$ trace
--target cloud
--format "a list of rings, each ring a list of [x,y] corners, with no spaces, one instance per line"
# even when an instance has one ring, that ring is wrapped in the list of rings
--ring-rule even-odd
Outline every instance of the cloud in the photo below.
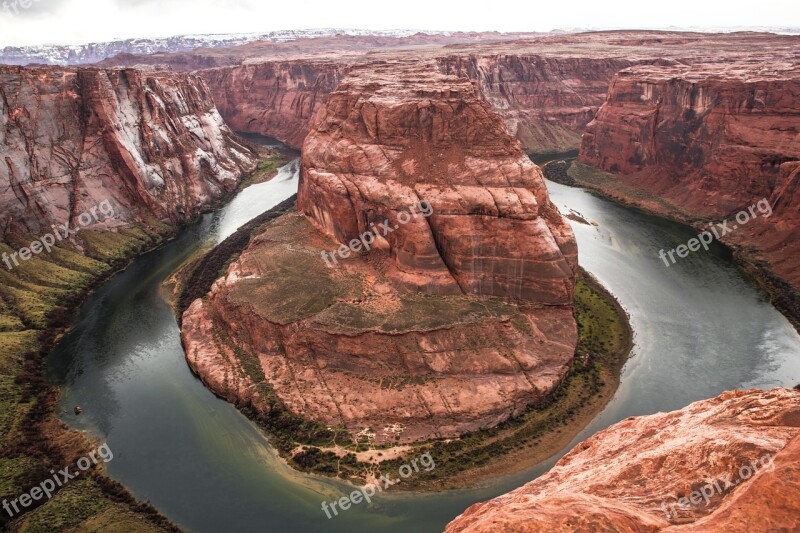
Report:
[[[0,5],[2,12],[0,15],[0,20],[6,17],[13,17],[17,19],[40,19],[52,16],[59,11],[62,7],[70,2],[70,0],[4,0]]]
[[[289,2],[254,0],[0,0],[0,6],[14,2],[30,2],[28,9],[18,9],[16,15],[0,8],[0,46],[53,43],[76,44],[134,37],[148,38],[197,33],[244,33],[288,29],[331,28],[450,30],[547,31],[556,28],[650,28],[675,26],[785,26],[788,20],[800,25],[800,3],[795,0],[759,0],[758,9],[753,9],[751,0],[729,0],[724,10],[714,3],[692,0],[672,0],[666,10],[663,4],[642,2],[638,0],[608,0],[600,4],[595,0],[576,0],[553,3],[511,1],[479,2],[464,0],[457,2],[410,0],[389,4],[369,0],[296,0]]]

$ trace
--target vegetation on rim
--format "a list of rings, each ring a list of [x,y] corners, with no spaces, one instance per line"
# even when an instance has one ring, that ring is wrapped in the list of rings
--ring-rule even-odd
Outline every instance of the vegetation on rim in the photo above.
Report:
[[[560,387],[545,400],[533,405],[522,415],[506,421],[497,427],[472,433],[459,438],[418,444],[399,458],[381,462],[380,469],[385,472],[398,467],[408,459],[430,450],[438,467],[431,472],[422,472],[403,487],[438,488],[452,485],[460,472],[488,465],[510,451],[537,445],[542,436],[569,424],[596,399],[601,390],[606,400],[617,386],[619,373],[630,349],[631,335],[626,316],[613,298],[585,273],[581,273],[576,289],[575,311],[579,329],[579,342],[573,368]],[[259,358],[240,346],[220,328],[214,333],[218,350],[241,375],[226,377],[232,381],[245,378],[255,383],[259,405],[239,405],[240,410],[263,427],[280,453],[299,470],[361,482],[378,468],[376,464],[357,461],[357,452],[390,448],[389,444],[376,447],[364,442],[354,442],[344,428],[330,427],[296,416],[287,409],[264,374]],[[179,299],[181,312],[195,299],[204,297],[214,282],[266,224],[282,214],[294,204],[281,204],[238,231],[200,262],[197,268],[188,276]],[[238,296],[279,322],[307,315],[308,301],[295,294],[290,301],[273,302],[281,309],[274,309],[259,297],[258,287],[246,286]],[[376,328],[385,330],[382,317],[347,314],[341,308],[339,313],[323,313],[312,319],[338,331],[352,331]],[[479,310],[467,302],[453,308],[460,313],[489,313],[493,316],[504,316],[518,327],[509,306],[487,298]],[[268,295],[287,295],[282,285],[269,291]],[[300,223],[281,219],[280,224],[291,228]],[[407,318],[412,325],[419,322],[418,312]],[[280,249],[280,260],[287,261],[288,251]],[[297,291],[297,283],[288,283],[287,288]],[[434,306],[432,313],[441,315],[442,309]],[[386,385],[403,387],[402,380]],[[320,290],[312,289],[311,294],[319,296]],[[270,261],[271,255],[258,261]]]

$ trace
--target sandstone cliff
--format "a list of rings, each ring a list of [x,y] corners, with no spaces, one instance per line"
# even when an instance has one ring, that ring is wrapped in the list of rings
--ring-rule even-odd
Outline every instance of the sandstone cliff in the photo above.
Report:
[[[540,532],[559,530],[585,532],[606,531],[798,531],[800,524],[800,390],[775,389],[727,392],[716,398],[695,403],[679,411],[627,419],[597,434],[578,445],[543,476],[520,488],[488,502],[474,505],[448,525],[447,532],[486,531]]]
[[[712,63],[745,60],[772,60],[768,51],[791,52],[796,44],[794,38],[763,34],[704,34],[624,31],[542,36],[527,35],[469,34],[433,37],[417,36],[402,39],[352,38],[307,39],[283,43],[254,43],[234,48],[148,56],[114,58],[105,63],[129,65],[152,64],[160,68],[183,70],[198,69],[208,83],[225,119],[237,130],[274,136],[296,147],[300,146],[314,111],[334,89],[349,67],[370,63],[376,60],[410,60],[425,59],[436,62],[444,73],[468,77],[475,82],[493,109],[503,117],[509,130],[520,139],[529,152],[560,152],[579,148],[582,131],[603,103],[612,77],[617,72],[631,65]]]
[[[435,56],[442,72],[468,78],[474,81],[493,109],[503,117],[508,128],[530,152],[560,152],[577,149],[585,126],[592,120],[605,99],[610,81],[616,72],[633,64],[631,60],[615,57],[552,57],[511,53],[500,55],[485,53]],[[324,103],[351,66],[364,63],[367,59],[350,57],[309,58],[282,61],[251,61],[241,65],[213,68],[199,64],[195,66],[210,88],[215,102],[226,121],[234,130],[258,133],[274,137],[298,149],[308,131],[313,114]],[[171,57],[172,67],[180,67],[180,57]],[[411,55],[397,51],[390,57],[403,58]]]
[[[334,88],[349,66],[373,62],[377,59],[426,59],[436,61],[444,72],[469,77],[477,84],[487,100],[530,152],[564,151],[579,148],[582,131],[603,103],[614,73],[634,65],[773,61],[777,57],[791,57],[797,45],[797,37],[755,33],[709,34],[653,31],[610,31],[560,35],[508,34],[487,33],[438,35],[416,35],[399,38],[375,36],[343,36],[296,40],[282,43],[258,42],[231,48],[200,49],[190,52],[153,54],[148,56],[122,55],[105,60],[102,65],[141,66],[170,70],[199,70],[209,85],[224,117],[235,129],[277,137],[299,148],[314,110]]]
[[[200,74],[210,87],[214,102],[228,125],[235,130],[271,136],[295,148],[299,148],[308,132],[311,119],[316,110],[323,106],[346,70],[345,65],[331,61],[303,60],[305,61],[268,62],[200,71]]]
[[[770,218],[761,217],[729,234],[725,240],[732,244],[757,246],[778,275],[800,288],[799,254],[800,198],[797,194],[797,170],[800,159],[800,132],[798,128],[798,110],[800,106],[800,68],[795,60],[779,58],[767,67],[760,64],[738,63],[636,67],[622,71],[614,79],[606,103],[585,132],[579,161],[618,175],[620,183],[670,204],[691,218],[710,218],[718,220],[731,216],[765,198],[769,199],[774,212]],[[648,206],[659,210],[657,201]]]
[[[0,67],[0,306],[0,363],[3,386],[0,396],[0,499],[10,501],[96,446],[86,434],[69,430],[59,418],[58,393],[45,376],[47,354],[75,319],[76,309],[93,287],[194,216],[212,199],[235,187],[243,173],[255,168],[257,155],[237,141],[218,114],[201,79],[191,75],[146,74],[133,70],[116,70]],[[97,473],[82,481],[76,491],[91,494],[95,507],[79,514],[72,526],[104,529],[105,524],[126,524],[122,529],[145,531],[176,530],[148,504],[136,502],[121,486]],[[70,495],[60,492],[42,508],[35,502],[12,519],[4,511],[0,526],[3,531],[29,528],[43,516],[63,513],[75,518]]]
[[[307,419],[346,428],[355,437],[366,435],[375,442],[407,442],[451,436],[494,425],[552,391],[568,372],[577,341],[572,303],[578,252],[570,229],[549,200],[539,169],[533,165],[468,79],[441,74],[434,62],[379,62],[352,69],[317,115],[303,148],[298,214],[284,216],[267,226],[215,284],[207,298],[196,300],[184,314],[182,335],[189,364],[217,394],[264,414],[274,408],[273,392],[290,411]],[[329,264],[320,255],[368,231],[378,231],[373,248]],[[393,229],[387,234],[377,228],[386,220]],[[404,222],[401,211],[417,213]]]
[[[94,229],[130,224],[148,218],[175,224],[196,216],[208,201],[234,188],[242,174],[255,168],[256,154],[238,142],[219,115],[202,80],[187,74],[147,74],[134,70],[117,70],[1,67],[0,72],[0,96],[2,100],[0,128],[0,235],[31,236],[54,223],[74,223],[77,216],[106,199],[114,208],[115,216]]]
[[[504,119],[509,129],[530,152],[563,152],[579,148],[583,131],[605,100],[610,82],[615,73],[633,64],[632,60],[615,57],[606,58],[576,57],[550,57],[543,55],[504,54],[500,55],[447,56],[438,60],[444,72],[465,76],[476,82],[486,99]]]

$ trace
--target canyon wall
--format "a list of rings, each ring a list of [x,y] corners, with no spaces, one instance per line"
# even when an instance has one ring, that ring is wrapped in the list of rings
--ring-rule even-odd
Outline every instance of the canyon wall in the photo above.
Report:
[[[605,100],[610,81],[616,72],[632,65],[634,61],[621,58],[559,57],[519,54],[447,56],[438,60],[443,72],[468,77],[476,83],[493,109],[503,117],[509,129],[523,144],[529,152],[563,152],[579,148],[582,133]]]
[[[316,111],[324,105],[346,70],[346,65],[332,61],[306,61],[268,62],[225,68],[205,70],[199,72],[210,88],[213,99],[225,121],[234,130],[271,136],[295,148],[299,148],[308,132],[311,119]]]
[[[797,170],[800,159],[800,68],[795,60],[777,58],[767,67],[747,63],[709,64],[635,67],[621,71],[614,79],[606,102],[584,134],[579,161],[615,174],[620,183],[672,205],[689,217],[720,219],[731,216],[766,197],[774,210],[770,218],[760,217],[728,235],[725,240],[733,244],[758,247],[779,276],[800,287],[800,265],[797,247],[800,242],[800,199],[797,194]]]
[[[144,55],[122,55],[103,61],[102,66],[138,66],[168,70],[197,70],[206,79],[223,116],[234,129],[273,136],[299,148],[315,108],[322,103],[351,65],[370,63],[377,59],[424,59],[436,61],[444,73],[470,77],[529,152],[555,152],[578,149],[582,132],[604,102],[613,74],[629,66],[650,64],[679,65],[741,61],[771,61],[777,56],[793,55],[798,38],[755,33],[712,34],[642,31],[612,31],[561,35],[505,34],[490,33],[439,35],[416,35],[399,38],[372,36],[342,36],[291,41],[283,43],[256,42],[237,47]]]
[[[679,411],[626,419],[580,443],[544,475],[520,488],[487,502],[475,504],[447,526],[446,532],[542,532],[558,530],[582,532],[607,531],[798,531],[800,524],[800,391],[784,389],[725,392],[719,397],[694,403]]]
[[[256,168],[258,154],[238,141],[221,119],[201,78],[184,74],[152,74],[129,70],[0,67],[0,354],[0,471],[0,500],[10,501],[96,447],[89,435],[70,430],[60,418],[57,389],[46,376],[47,355],[64,332],[74,324],[78,307],[92,288],[127,264],[130,259],[157,245],[200,212],[212,200],[236,187],[242,175]],[[97,472],[80,481],[82,485],[21,508],[12,520],[4,511],[0,526],[3,531],[35,528],[42,517],[56,529],[66,528],[63,522],[53,526],[53,515],[71,516],[70,527],[104,529],[105,524],[137,531],[176,531],[148,504],[138,502],[120,485]],[[75,514],[74,495],[91,495],[92,507]],[[136,317],[122,327],[137,328]]]
[[[133,70],[118,70],[0,67],[0,95],[3,99],[0,126],[0,234],[34,235],[54,223],[68,223],[74,227],[78,216],[105,200],[110,200],[115,215],[95,228],[123,225],[149,218],[172,224],[190,220],[212,199],[234,188],[242,174],[255,168],[257,154],[237,141],[215,108],[206,86],[197,76],[182,74],[151,74]]]
[[[298,213],[283,216],[262,229],[205,298],[195,300],[183,315],[182,337],[189,365],[216,394],[267,417],[283,407],[306,420],[346,428],[355,440],[367,435],[376,443],[404,443],[455,436],[495,425],[540,400],[559,385],[570,368],[578,337],[572,305],[578,253],[572,231],[549,200],[540,170],[531,162],[469,79],[442,74],[434,61],[378,61],[352,68],[316,115],[302,151]],[[351,252],[344,246],[368,231],[373,237],[370,245]]]
[[[593,118],[605,99],[609,83],[614,73],[631,65],[633,61],[617,58],[567,58],[504,54],[500,55],[448,55],[436,59],[442,72],[468,78],[474,81],[493,109],[503,117],[508,128],[530,152],[561,152],[579,148],[582,130]],[[308,130],[313,113],[322,106],[351,66],[366,61],[349,58],[325,60],[311,58],[286,61],[249,62],[243,65],[198,71],[209,86],[221,114],[234,130],[269,135],[299,149]]]

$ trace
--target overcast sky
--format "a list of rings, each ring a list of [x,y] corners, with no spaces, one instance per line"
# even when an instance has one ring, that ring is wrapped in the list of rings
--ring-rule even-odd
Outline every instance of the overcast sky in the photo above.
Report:
[[[278,2],[267,0],[0,0],[0,46],[54,43],[87,43],[134,37],[159,37],[195,33],[238,33],[291,29],[329,28],[452,30],[547,31],[557,28],[650,28],[674,26],[724,27],[729,26],[800,26],[800,0],[733,0],[708,2],[704,0],[676,0],[651,2],[644,0],[549,0],[487,1],[397,0],[388,2],[375,0],[285,0]]]

